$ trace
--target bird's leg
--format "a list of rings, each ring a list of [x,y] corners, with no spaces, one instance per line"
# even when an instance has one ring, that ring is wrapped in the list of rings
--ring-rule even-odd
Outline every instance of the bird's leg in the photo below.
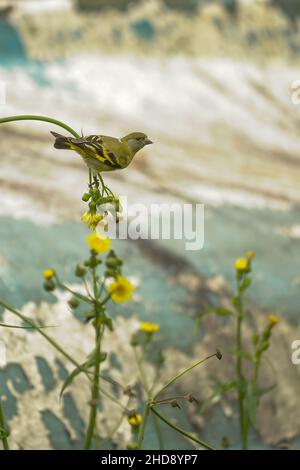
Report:
[[[97,175],[93,175],[93,180],[94,180],[93,184],[97,189],[99,186],[99,181]]]
[[[89,183],[88,185],[90,190],[92,187],[92,171],[89,167]]]

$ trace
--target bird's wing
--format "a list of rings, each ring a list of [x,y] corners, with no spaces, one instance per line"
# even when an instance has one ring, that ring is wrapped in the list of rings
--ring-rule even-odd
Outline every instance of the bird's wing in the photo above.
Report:
[[[111,169],[119,169],[123,167],[118,161],[116,154],[112,150],[109,144],[109,139],[104,136],[94,135],[89,136],[77,139],[72,139],[72,143],[77,146],[83,151],[87,153],[87,155],[91,156],[96,159],[101,163],[105,165]]]

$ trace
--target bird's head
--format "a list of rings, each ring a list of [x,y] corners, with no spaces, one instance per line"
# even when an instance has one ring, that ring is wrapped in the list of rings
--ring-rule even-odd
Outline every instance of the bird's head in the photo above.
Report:
[[[121,140],[122,142],[126,142],[131,150],[135,153],[141,149],[145,146],[153,143],[147,136],[146,134],[139,132],[134,132],[124,136]]]

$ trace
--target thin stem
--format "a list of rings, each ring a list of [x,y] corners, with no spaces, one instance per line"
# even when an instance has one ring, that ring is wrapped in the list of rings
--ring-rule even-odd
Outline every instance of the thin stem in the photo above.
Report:
[[[92,297],[88,286],[87,281],[84,277],[83,279],[83,283],[85,287],[88,298],[90,298],[92,301]]]
[[[176,400],[186,400],[187,398],[187,396],[185,395],[179,395],[177,396],[167,397],[163,399],[157,400],[151,402],[153,406],[154,405],[169,404],[170,404],[171,401]]]
[[[243,381],[242,367],[241,346],[241,336],[242,318],[240,314],[237,319],[236,340],[237,349],[237,353],[236,372],[238,380],[238,406],[239,410],[240,430],[241,435],[242,439],[242,446],[244,450],[246,448],[246,444],[244,434],[245,419],[244,414],[244,391],[241,389]]]
[[[153,418],[154,426],[158,442],[159,448],[160,450],[164,450],[164,443],[163,436],[161,430],[159,420],[158,418],[154,413]]]
[[[250,426],[250,421],[249,416],[245,416],[244,418],[243,435],[244,436],[242,441],[243,445],[243,449],[247,449],[247,439]],[[257,383],[259,375],[259,371],[261,363],[261,354],[260,354],[255,364],[254,373],[252,382],[253,390],[256,390],[257,386]]]
[[[238,383],[237,391],[238,399],[239,418],[241,439],[242,441],[242,448],[243,450],[247,449],[247,442],[249,425],[248,427],[247,425],[245,416],[244,403],[245,394],[244,389],[244,381],[242,355],[242,329],[243,313],[242,292],[240,286],[240,281],[241,280],[237,279],[237,299],[238,299],[236,307],[237,320],[236,333],[236,372]]]
[[[49,117],[36,115],[14,115],[16,116],[11,116],[3,118],[0,118],[0,124],[3,123],[7,123],[17,121],[21,121],[30,120],[46,122],[50,123],[63,128],[75,137],[78,138],[81,136],[69,126],[62,122],[58,120]]]
[[[4,451],[5,450],[9,450],[9,447],[7,435],[7,429],[6,422],[2,405],[1,395],[0,397],[0,431],[1,439]]]
[[[96,423],[97,419],[97,414],[100,396],[100,388],[99,384],[100,378],[101,352],[101,344],[103,332],[101,321],[97,307],[97,305],[99,298],[99,294],[97,285],[96,268],[92,267],[93,292],[95,303],[94,302],[95,322],[95,346],[96,350],[95,361],[94,374],[91,395],[90,412],[88,425],[87,432],[84,445],[84,450],[90,450],[95,432]]]
[[[149,386],[145,371],[143,365],[143,361],[145,354],[146,350],[146,346],[144,344],[142,356],[138,356],[138,352],[136,346],[134,349],[134,353],[139,373],[142,385],[145,391],[147,396],[148,402],[152,402],[151,395],[151,389]],[[159,448],[162,449],[164,448],[163,438],[161,432],[159,424],[156,417],[154,415],[154,427],[159,445]]]
[[[36,327],[30,326],[24,326],[14,325],[2,323],[0,323],[0,327],[3,327],[17,329],[36,329]],[[54,328],[57,326],[51,325],[52,326],[48,325],[50,326],[39,326],[39,328],[44,328],[42,329],[49,328]]]
[[[178,432],[189,439],[197,443],[203,447],[209,450],[216,450],[214,447],[199,439],[190,434],[170,421],[162,415],[152,406],[150,408],[153,413],[161,420],[176,431]]]
[[[182,371],[170,380],[155,394],[153,398],[155,399],[156,397],[162,393],[173,384],[180,378],[190,371],[194,368],[201,364],[205,362],[209,359],[215,356],[217,356],[217,353],[215,353],[199,361],[198,361]]]
[[[123,422],[126,416],[127,416],[127,412],[126,411],[129,407],[131,399],[131,397],[129,397],[125,409],[121,414],[120,418],[119,419],[115,425],[106,437],[104,441],[103,443],[102,441],[102,446],[104,446],[109,443],[112,439],[114,435],[117,431]]]
[[[72,290],[72,289],[67,286],[60,281],[56,273],[55,274],[55,279],[58,287],[59,287],[70,293],[74,296],[83,301],[89,304],[93,304],[93,300],[91,299],[90,299],[82,294]]]
[[[134,347],[134,353],[140,377],[142,384],[143,387],[147,395],[147,398],[150,399],[149,392],[150,394],[150,392],[147,379],[146,376],[143,366],[142,362],[143,358],[139,357],[137,350],[137,347]]]
[[[148,402],[145,406],[144,413],[143,412],[142,422],[140,426],[137,443],[137,449],[141,449],[142,444],[143,442],[145,431],[147,424],[149,416],[150,410],[150,405]]]
[[[101,328],[97,326],[96,331],[96,352],[95,361],[94,376],[93,380],[91,398],[90,407],[90,413],[88,427],[84,447],[85,450],[90,450],[95,431],[96,423],[99,398],[100,387],[99,387],[101,355]]]

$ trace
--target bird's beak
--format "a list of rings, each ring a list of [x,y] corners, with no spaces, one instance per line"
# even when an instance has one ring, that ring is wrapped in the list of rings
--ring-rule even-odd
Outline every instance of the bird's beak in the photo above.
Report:
[[[147,145],[153,144],[153,143],[150,139],[146,138],[144,141],[144,144]]]

